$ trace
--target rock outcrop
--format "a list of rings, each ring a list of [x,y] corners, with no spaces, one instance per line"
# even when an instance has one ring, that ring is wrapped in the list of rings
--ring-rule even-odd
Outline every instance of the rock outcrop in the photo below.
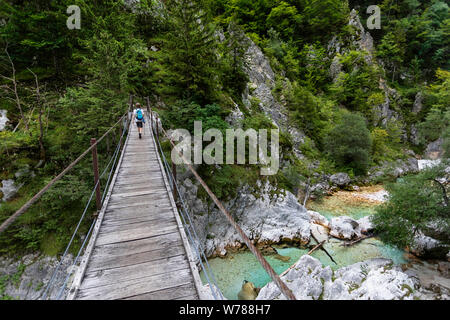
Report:
[[[41,298],[59,262],[58,258],[46,256],[44,257],[35,254],[25,256],[18,260],[10,258],[0,258],[0,276],[3,280],[4,289],[0,288],[0,298],[9,298],[21,300],[36,300]],[[64,283],[69,268],[71,268],[73,261],[73,256],[67,255],[54,279],[53,285],[49,291],[48,296],[51,300],[57,297],[61,287]]]
[[[351,180],[348,174],[344,173],[336,173],[330,177],[330,183],[331,183],[339,187],[344,187],[351,183]]]
[[[5,110],[0,110],[0,131],[2,131],[5,129],[7,122],[8,124],[9,119],[7,117],[7,111]]]
[[[237,197],[231,201],[223,203],[224,205],[234,217],[246,234],[255,244],[263,245],[284,242],[303,244],[308,243],[310,238],[310,217],[306,209],[299,204],[295,196],[289,192],[285,194],[271,195],[273,191],[271,185],[267,184],[261,188],[260,194],[257,198],[249,187],[245,187],[239,190]],[[243,242],[237,233],[222,214],[213,205],[209,206],[197,198],[197,187],[190,179],[186,179],[180,189],[193,214],[195,226],[203,248],[207,256],[224,256],[229,249],[236,249],[243,246]]]
[[[291,126],[287,126],[288,121],[287,112],[282,104],[273,96],[272,91],[275,87],[275,74],[270,65],[270,63],[262,51],[251,39],[247,39],[248,43],[248,48],[246,54],[247,64],[246,71],[250,82],[243,94],[242,99],[247,108],[251,108],[251,100],[258,101],[259,107],[273,122],[276,126],[283,130],[288,131],[291,136],[293,144],[293,151],[299,158],[303,157],[299,146],[304,143],[305,134],[300,130]]]
[[[422,232],[418,231],[414,238],[414,243],[409,249],[410,252],[419,257],[427,259],[445,259],[450,252],[450,246],[442,241],[438,240],[426,235]]]
[[[435,160],[440,158],[444,155],[443,142],[443,138],[439,138],[439,139],[435,141],[428,144],[424,154],[427,159]]]
[[[369,177],[369,181],[376,182],[380,178],[384,176],[388,176],[396,178],[407,174],[418,173],[419,171],[418,160],[413,157],[403,160],[400,159],[396,161],[390,162],[385,162],[378,166],[373,167],[369,169],[368,175]]]
[[[336,217],[331,219],[330,224],[330,235],[336,238],[343,240],[350,240],[361,237],[362,233],[361,234],[361,229],[359,223],[355,220],[349,217],[345,216]]]
[[[429,298],[430,299],[448,299],[448,296],[432,295],[424,296],[422,288],[418,279],[412,275],[402,272],[400,268],[394,267],[392,261],[388,259],[373,259],[358,263],[333,271],[329,266],[325,267],[316,259],[305,254],[288,272],[280,277],[292,291],[298,300],[317,300],[321,299],[328,300],[408,300]],[[284,300],[285,298],[274,283],[270,282],[262,288],[256,300]]]
[[[330,235],[336,238],[343,240],[350,240],[359,238],[365,235],[369,234],[374,231],[374,227],[371,221],[371,216],[366,216],[358,220],[352,218],[347,216],[341,216],[339,217],[332,218],[329,224],[330,231]]]

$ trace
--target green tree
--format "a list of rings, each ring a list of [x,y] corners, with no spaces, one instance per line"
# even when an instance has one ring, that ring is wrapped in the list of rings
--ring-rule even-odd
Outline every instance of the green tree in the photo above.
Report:
[[[166,5],[167,22],[169,29],[161,39],[161,50],[154,53],[154,57],[157,61],[158,65],[154,80],[160,82],[159,92],[165,96],[174,94],[180,98],[191,98],[203,102],[210,102],[214,100],[215,91],[218,87],[218,61],[216,49],[217,45],[217,40],[214,34],[215,30],[207,11],[203,9],[203,2],[199,0],[169,0]]]
[[[225,90],[227,90],[237,99],[239,99],[248,81],[248,77],[246,73],[247,62],[246,55],[249,45],[249,43],[243,31],[237,24],[235,21],[231,21],[225,34],[226,38],[223,45],[224,58],[220,60],[222,71],[222,84]]]
[[[425,170],[415,175],[405,177],[394,183],[386,185],[386,189],[389,193],[389,200],[385,203],[377,208],[373,219],[376,229],[379,233],[383,241],[390,243],[402,248],[413,245],[415,235],[420,231],[426,234],[433,222],[438,223],[441,229],[445,231],[447,235],[440,239],[449,244],[450,226],[450,208],[448,200],[448,182],[448,174],[445,170],[447,163],[442,164]]]
[[[387,62],[386,68],[387,68],[390,74],[392,74],[392,79],[394,80],[396,74],[401,72],[401,68],[404,58],[406,45],[405,44],[406,39],[404,33],[399,30],[396,32],[390,32],[385,35],[381,41],[380,45],[378,47],[378,56],[382,59]]]
[[[365,118],[357,114],[345,113],[342,118],[341,122],[333,128],[325,138],[325,149],[333,161],[339,166],[343,168],[352,168],[356,174],[365,174],[370,161],[370,155],[372,144],[370,133],[367,128]]]

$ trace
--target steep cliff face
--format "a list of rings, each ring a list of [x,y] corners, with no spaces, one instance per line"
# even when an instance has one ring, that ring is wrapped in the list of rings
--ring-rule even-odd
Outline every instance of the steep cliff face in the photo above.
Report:
[[[331,61],[330,71],[330,75],[334,82],[336,82],[339,74],[342,70],[342,66],[339,61],[339,56],[348,53],[350,50],[355,49],[365,53],[364,57],[367,64],[370,65],[376,64],[382,66],[382,65],[375,57],[374,42],[370,33],[366,31],[360,20],[356,10],[353,9],[350,13],[349,21],[349,25],[353,27],[355,33],[348,39],[341,39],[336,36],[328,43],[327,50]],[[401,120],[401,116],[392,106],[393,102],[399,98],[397,91],[386,84],[386,80],[380,77],[379,82],[379,88],[384,92],[385,98],[384,102],[374,107],[373,112],[373,117],[374,125],[386,126],[389,120]]]
[[[251,102],[253,98],[258,102],[259,106],[264,113],[272,120],[274,124],[282,130],[288,132],[291,136],[293,144],[293,152],[299,158],[304,158],[299,148],[304,142],[305,134],[298,128],[288,125],[288,112],[283,104],[275,98],[272,92],[275,87],[275,74],[270,65],[269,61],[260,48],[251,40],[247,38],[248,44],[248,49],[246,53],[247,64],[246,71],[250,82],[247,85],[242,97],[242,101],[247,108],[251,108]]]

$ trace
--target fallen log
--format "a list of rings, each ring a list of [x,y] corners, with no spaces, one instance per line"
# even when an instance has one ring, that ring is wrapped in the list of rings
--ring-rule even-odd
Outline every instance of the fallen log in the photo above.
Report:
[[[346,247],[352,246],[364,240],[374,237],[376,235],[367,235],[369,236],[364,236],[352,241],[345,242],[340,245]]]
[[[325,240],[323,241],[317,245],[311,250],[307,253],[307,255],[311,255],[312,253],[318,249],[323,246],[326,241]]]
[[[337,265],[337,263],[333,258],[323,246],[323,245],[319,248],[324,251],[331,260]],[[312,232],[310,232],[313,239],[318,243],[319,243],[319,242],[315,236],[314,236]]]

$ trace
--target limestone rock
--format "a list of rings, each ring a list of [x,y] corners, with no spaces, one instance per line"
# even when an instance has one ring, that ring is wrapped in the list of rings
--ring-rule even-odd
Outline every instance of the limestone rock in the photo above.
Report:
[[[407,174],[418,173],[419,171],[419,166],[418,161],[415,157],[411,157],[404,160],[400,159],[392,162],[385,162],[378,166],[373,167],[369,169],[368,175],[370,181],[376,181],[379,177],[383,176],[390,176],[396,178]]]
[[[304,255],[300,259],[289,272],[280,277],[292,291],[298,300],[318,300],[324,290],[322,282],[330,282],[332,277],[332,271],[330,267],[323,267],[320,261],[308,255]],[[284,300],[286,299],[273,282],[271,282],[262,288],[256,300]]]
[[[323,216],[319,213],[314,211],[309,210],[308,213],[310,216],[311,222],[312,222],[316,224],[321,225],[325,227],[329,228],[329,222],[327,218]]]
[[[362,24],[356,11],[353,9],[350,13],[349,25],[354,26],[356,30],[357,34],[357,39],[355,39],[358,46],[360,50],[364,50],[369,53],[366,57],[367,63],[371,64],[373,59],[372,54],[374,52],[374,48],[373,39],[369,32],[366,32]]]
[[[369,215],[370,216],[366,216],[358,220],[357,220],[361,234],[368,234],[374,231],[374,227],[371,221],[371,216]]]
[[[422,110],[423,106],[423,96],[422,92],[419,91],[416,95],[412,110],[412,112],[416,114],[420,112]]]
[[[280,277],[292,291],[298,300],[324,299],[329,300],[398,300],[402,299],[407,300],[412,300],[416,296],[420,296],[420,283],[416,278],[405,273],[393,266],[392,261],[387,259],[373,259],[351,265],[340,269],[333,273],[330,267],[323,267],[319,260],[307,255],[303,255],[299,260],[287,273]],[[284,300],[285,298],[272,281],[262,288],[256,300]]]
[[[335,218],[331,219],[330,224],[330,235],[336,238],[344,240],[350,240],[361,236],[361,229],[359,223],[355,220],[349,217],[345,216],[335,217]]]
[[[4,294],[14,299],[25,300],[36,300],[41,298],[60,260],[53,257],[43,256],[39,256],[39,254],[31,254],[25,256],[18,260],[7,258],[0,258],[0,276],[6,276],[7,278]],[[67,273],[70,269],[74,259],[71,255],[67,255],[55,277],[52,288],[50,288],[48,297],[52,300],[56,298],[66,278]]]
[[[443,145],[443,140],[444,139],[440,138],[439,139],[435,141],[428,144],[426,149],[425,152],[425,157],[429,159],[434,160],[441,158],[442,158],[443,154],[444,154]]]
[[[3,198],[1,200],[6,202],[7,201],[13,197],[19,189],[19,185],[18,187],[13,179],[8,179],[6,180],[2,180],[0,186],[0,192],[3,194]]]
[[[310,233],[310,217],[306,209],[299,204],[295,196],[289,192],[283,194],[271,195],[272,187],[268,183],[262,187],[261,194],[256,197],[248,186],[240,189],[236,198],[224,203],[225,208],[230,212],[249,238],[257,244],[269,244],[287,241],[303,244],[309,243]],[[185,185],[193,183],[186,181],[180,189],[193,215],[195,227],[203,248],[207,256],[224,256],[229,248],[240,248],[243,243],[241,238],[219,210],[213,204],[209,207],[196,197],[196,188],[193,184],[189,189]]]
[[[340,187],[343,187],[351,183],[351,180],[347,173],[338,173],[333,175],[330,178],[330,183],[331,183]]]
[[[425,234],[418,230],[414,238],[414,243],[409,249],[412,253],[419,257],[425,258],[438,259],[445,259],[450,249],[450,246],[440,241],[425,235]]]
[[[7,122],[8,124],[9,119],[7,117],[7,111],[5,110],[0,110],[0,131],[2,131],[5,129]]]

